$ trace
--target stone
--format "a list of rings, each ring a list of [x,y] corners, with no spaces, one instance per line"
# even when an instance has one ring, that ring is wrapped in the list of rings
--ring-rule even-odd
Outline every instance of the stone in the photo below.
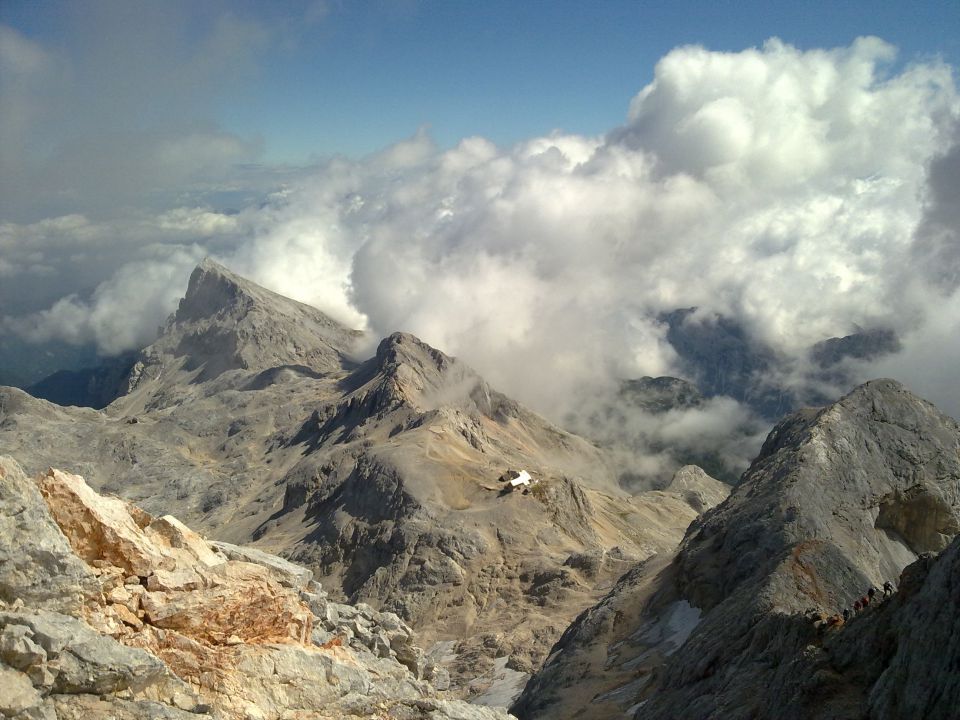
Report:
[[[269,570],[276,580],[283,586],[295,589],[307,589],[308,584],[313,583],[313,571],[290,562],[275,555],[271,555],[255,548],[239,546],[219,541],[213,541],[209,544],[231,560],[240,561],[257,564]],[[319,584],[315,584],[316,590],[320,590]]]
[[[144,537],[143,528],[153,519],[139,511],[131,516],[130,506],[118,498],[97,496],[80,476],[51,469],[37,480],[37,485],[45,499],[56,522],[64,532],[70,536],[74,550],[79,557],[88,562],[102,560],[139,576],[149,575],[153,570],[164,566],[164,556]]]
[[[0,664],[0,713],[5,717],[25,717],[24,713],[41,705],[41,696],[34,688],[29,678],[24,674],[12,668],[6,667]]]
[[[43,648],[32,641],[32,631],[28,626],[11,623],[4,626],[0,636],[0,659],[15,669],[25,670],[30,666],[45,662],[47,655]]]
[[[27,478],[18,464],[10,458],[0,457],[0,600],[10,603],[17,601],[29,603],[33,606],[77,611],[86,600],[97,593],[97,583],[90,569],[76,557],[60,529],[48,514],[45,504],[33,482]]]

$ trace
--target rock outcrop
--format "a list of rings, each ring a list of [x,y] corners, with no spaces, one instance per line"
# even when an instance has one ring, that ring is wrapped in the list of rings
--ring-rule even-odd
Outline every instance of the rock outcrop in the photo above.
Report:
[[[950,589],[956,550],[943,554],[930,588],[868,620],[858,617],[833,641],[820,618],[838,615],[871,587],[897,577],[924,553],[943,551],[960,529],[960,426],[889,379],[863,385],[830,407],[799,412],[781,422],[770,434],[760,454],[727,500],[691,524],[676,556],[655,558],[629,572],[600,604],[583,614],[561,639],[542,671],[529,684],[513,710],[522,718],[572,718],[589,705],[591,718],[613,717],[628,712],[638,718],[847,718],[899,716],[889,707],[906,707],[895,686],[906,676],[936,671],[932,683],[946,683],[956,656],[956,619],[940,627],[905,621],[907,606],[924,617],[941,616],[941,610],[918,605]],[[863,627],[863,654],[856,661],[844,650]],[[924,691],[924,702],[933,714],[946,712],[934,692]],[[923,648],[944,645],[945,657],[929,658]],[[837,702],[820,703],[818,692],[826,687]],[[857,661],[870,666],[876,681],[857,670]],[[898,651],[891,644],[891,633],[907,643]],[[881,664],[864,658],[875,650]],[[905,618],[903,627],[894,627],[896,617]],[[933,640],[938,632],[954,639]],[[909,571],[901,584],[910,587]]]
[[[0,447],[19,460],[31,475],[56,466],[83,475],[95,490],[122,496],[158,518],[172,513],[189,526],[227,543],[255,545],[310,567],[333,598],[396,613],[419,632],[424,644],[452,649],[438,653],[461,692],[487,693],[498,660],[518,672],[531,672],[575,615],[598,600],[631,565],[653,553],[673,549],[699,510],[677,492],[640,493],[621,487],[608,451],[556,427],[495,390],[468,366],[408,334],[396,333],[382,340],[374,356],[361,363],[351,357],[358,336],[315,310],[272,293],[207,261],[194,270],[185,298],[157,341],[142,351],[129,378],[128,391],[103,410],[58,407],[11,388],[0,388]],[[539,482],[527,492],[505,493],[498,478],[510,468],[526,470]]]
[[[51,470],[31,482],[9,458],[0,458],[0,518],[5,518],[0,533],[0,691],[0,716],[15,718],[214,718],[386,718],[484,720],[509,717],[501,711],[476,707],[442,697],[446,675],[416,647],[411,629],[394,615],[331,602],[307,570],[259,551],[222,544],[212,545],[170,516],[156,518],[119,499],[96,495],[79,476]]]

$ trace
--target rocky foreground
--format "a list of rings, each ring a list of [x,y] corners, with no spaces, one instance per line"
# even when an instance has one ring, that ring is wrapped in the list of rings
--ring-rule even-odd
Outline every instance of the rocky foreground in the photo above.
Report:
[[[863,385],[829,407],[798,412],[781,422],[770,434],[762,450],[729,498],[691,524],[677,554],[653,557],[626,574],[601,602],[581,615],[565,633],[512,709],[520,718],[677,718],[731,720],[750,718],[856,720],[864,718],[956,718],[960,702],[960,539],[954,539],[960,531],[960,426],[892,380],[878,380]],[[900,588],[892,598],[876,599],[847,622],[829,623],[873,587],[879,587],[891,580]]]
[[[257,550],[207,541],[170,516],[156,518],[118,498],[97,495],[80,477],[50,469],[31,481],[14,460],[0,456],[0,716],[34,720],[110,717],[125,720],[164,718],[286,719],[366,718],[488,720],[511,717],[504,712],[442,698],[449,678],[415,646],[412,630],[395,615],[329,601],[308,570]]]

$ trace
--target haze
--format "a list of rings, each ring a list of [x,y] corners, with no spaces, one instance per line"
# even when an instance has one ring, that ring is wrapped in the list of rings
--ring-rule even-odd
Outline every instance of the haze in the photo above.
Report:
[[[6,341],[43,350],[60,341],[109,355],[148,344],[183,292],[191,270],[204,256],[377,337],[402,329],[466,361],[498,388],[556,420],[629,377],[690,374],[667,339],[663,313],[696,306],[689,323],[729,318],[774,359],[771,382],[803,393],[847,391],[811,374],[808,352],[813,343],[865,329],[894,331],[902,349],[873,361],[848,362],[842,385],[882,375],[894,377],[956,417],[960,414],[956,367],[960,351],[960,105],[955,82],[960,5],[922,2],[899,9],[857,3],[713,7],[652,3],[444,3],[440,2],[288,3],[276,8],[254,3],[4,3],[0,20],[0,311]],[[712,406],[668,424],[665,438],[710,437],[751,415],[731,400],[719,399]]]

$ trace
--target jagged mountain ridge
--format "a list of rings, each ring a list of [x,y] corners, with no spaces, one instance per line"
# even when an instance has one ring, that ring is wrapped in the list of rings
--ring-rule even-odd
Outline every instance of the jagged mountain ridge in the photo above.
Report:
[[[507,720],[507,714],[444,698],[445,675],[415,646],[412,632],[396,616],[331,602],[307,569],[257,551],[220,543],[209,543],[171,516],[155,518],[118,499],[96,495],[80,477],[50,470],[30,481],[12,459],[0,458],[0,715],[17,719],[107,717],[137,720],[204,718],[223,720],[279,720],[294,717],[310,720],[400,717],[409,720]]]
[[[601,603],[587,611],[567,630],[542,670],[528,685],[513,711],[521,718],[572,718],[589,706],[591,718],[615,717],[626,711],[638,718],[861,718],[874,700],[870,683],[846,684],[836,677],[856,672],[841,659],[835,644],[819,644],[810,611],[832,615],[851,605],[868,587],[895,578],[923,553],[943,550],[960,529],[960,426],[892,380],[877,380],[862,386],[831,406],[794,413],[771,432],[762,451],[728,499],[690,525],[677,555],[653,558],[627,574]],[[921,662],[923,647],[913,647],[911,663]]]
[[[204,259],[191,274],[185,296],[156,341],[141,352],[127,378],[119,403],[129,413],[148,407],[155,409],[180,402],[188,386],[208,383],[231,371],[261,372],[288,368],[290,372],[319,374],[337,372],[354,365],[355,346],[363,335],[338,323],[316,309],[265,289],[233,273],[209,259]],[[218,391],[229,384],[225,377],[216,387]]]
[[[13,389],[0,389],[0,444],[32,473],[54,465],[83,473],[95,488],[117,493],[158,515],[172,512],[215,537],[232,542],[251,542],[310,564],[333,596],[400,612],[430,642],[457,643],[447,661],[457,683],[472,682],[499,654],[521,669],[533,668],[568,622],[634,561],[674,545],[696,512],[686,492],[633,496],[620,489],[601,449],[563,431],[493,390],[466,365],[405,334],[386,337],[374,357],[360,364],[351,354],[358,335],[313,310],[263,289],[208,261],[194,271],[184,300],[159,339],[140,354],[123,395],[102,411],[52,406]],[[533,495],[504,495],[497,479],[510,468],[525,468],[541,482]]]

